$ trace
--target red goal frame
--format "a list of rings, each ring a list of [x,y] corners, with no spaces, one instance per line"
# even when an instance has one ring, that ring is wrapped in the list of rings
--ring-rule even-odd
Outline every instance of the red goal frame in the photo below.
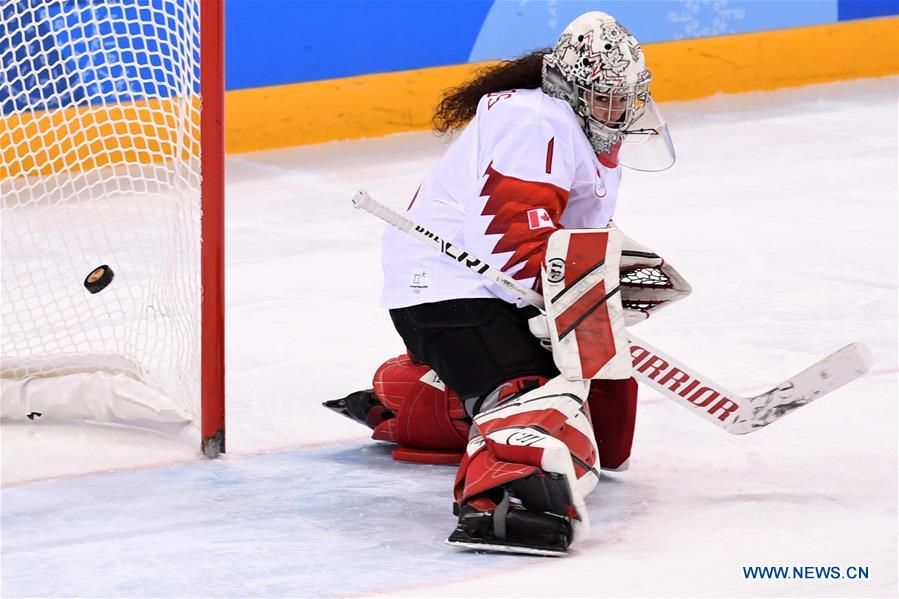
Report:
[[[224,56],[224,0],[201,0],[200,8],[201,112],[201,286],[202,292],[201,315],[201,450],[206,457],[214,458],[225,451],[225,369],[224,358],[225,342],[224,319]]]

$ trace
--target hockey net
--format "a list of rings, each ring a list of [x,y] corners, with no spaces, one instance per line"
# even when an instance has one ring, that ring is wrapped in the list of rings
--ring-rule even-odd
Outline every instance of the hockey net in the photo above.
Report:
[[[0,7],[0,196],[2,204],[0,255],[3,418],[71,418],[137,424],[187,425],[213,416],[202,437],[220,436],[212,453],[223,450],[222,372],[208,373],[221,364],[221,273],[210,279],[204,269],[221,267],[221,0],[122,0],[110,2],[11,0]],[[85,282],[88,274],[103,265],[113,274],[105,287],[92,293]],[[218,314],[208,311],[210,301],[218,304]]]

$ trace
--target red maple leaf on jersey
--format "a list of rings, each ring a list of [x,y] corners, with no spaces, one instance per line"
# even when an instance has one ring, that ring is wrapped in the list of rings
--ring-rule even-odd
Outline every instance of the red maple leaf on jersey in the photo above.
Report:
[[[530,181],[507,176],[494,169],[491,163],[486,170],[487,179],[480,193],[480,197],[489,197],[481,214],[493,217],[485,232],[486,235],[501,235],[491,253],[498,254],[513,252],[501,270],[506,271],[523,262],[523,267],[512,277],[521,280],[539,276],[548,237],[558,226],[558,222],[567,203],[569,192],[549,183]],[[527,212],[539,208],[545,210],[557,227],[531,228]]]

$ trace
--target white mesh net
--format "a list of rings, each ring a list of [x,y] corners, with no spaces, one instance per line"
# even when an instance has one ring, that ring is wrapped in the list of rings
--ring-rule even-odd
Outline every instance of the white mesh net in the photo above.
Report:
[[[59,0],[7,0],[0,4],[0,167],[0,240],[2,371],[3,379],[50,378],[101,371],[144,383],[149,389],[144,402],[169,402],[187,418],[196,418],[199,410],[200,253],[199,0]],[[109,265],[115,276],[106,288],[92,295],[83,284],[87,275],[98,266]],[[8,398],[4,398],[3,416],[10,417]]]

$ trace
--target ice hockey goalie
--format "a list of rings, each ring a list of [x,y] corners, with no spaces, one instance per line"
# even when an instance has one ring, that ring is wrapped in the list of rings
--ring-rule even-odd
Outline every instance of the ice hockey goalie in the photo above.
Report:
[[[395,443],[394,458],[410,461],[459,464],[454,489],[457,524],[446,542],[476,549],[560,555],[589,533],[589,519],[585,499],[597,484],[600,470],[627,469],[635,426],[637,391],[631,372],[625,328],[690,290],[654,253],[627,240],[610,222],[617,202],[622,166],[659,171],[673,164],[674,154],[666,126],[649,94],[650,77],[639,44],[622,25],[604,13],[588,12],[566,27],[551,53],[539,51],[478,73],[473,80],[447,93],[434,116],[437,131],[461,131],[440,162],[425,176],[406,213],[410,219],[544,295],[545,313],[525,305],[508,291],[398,230],[387,230],[383,243],[384,286],[382,300],[405,347],[405,353],[382,364],[370,388],[324,405],[373,428],[373,439]]]

